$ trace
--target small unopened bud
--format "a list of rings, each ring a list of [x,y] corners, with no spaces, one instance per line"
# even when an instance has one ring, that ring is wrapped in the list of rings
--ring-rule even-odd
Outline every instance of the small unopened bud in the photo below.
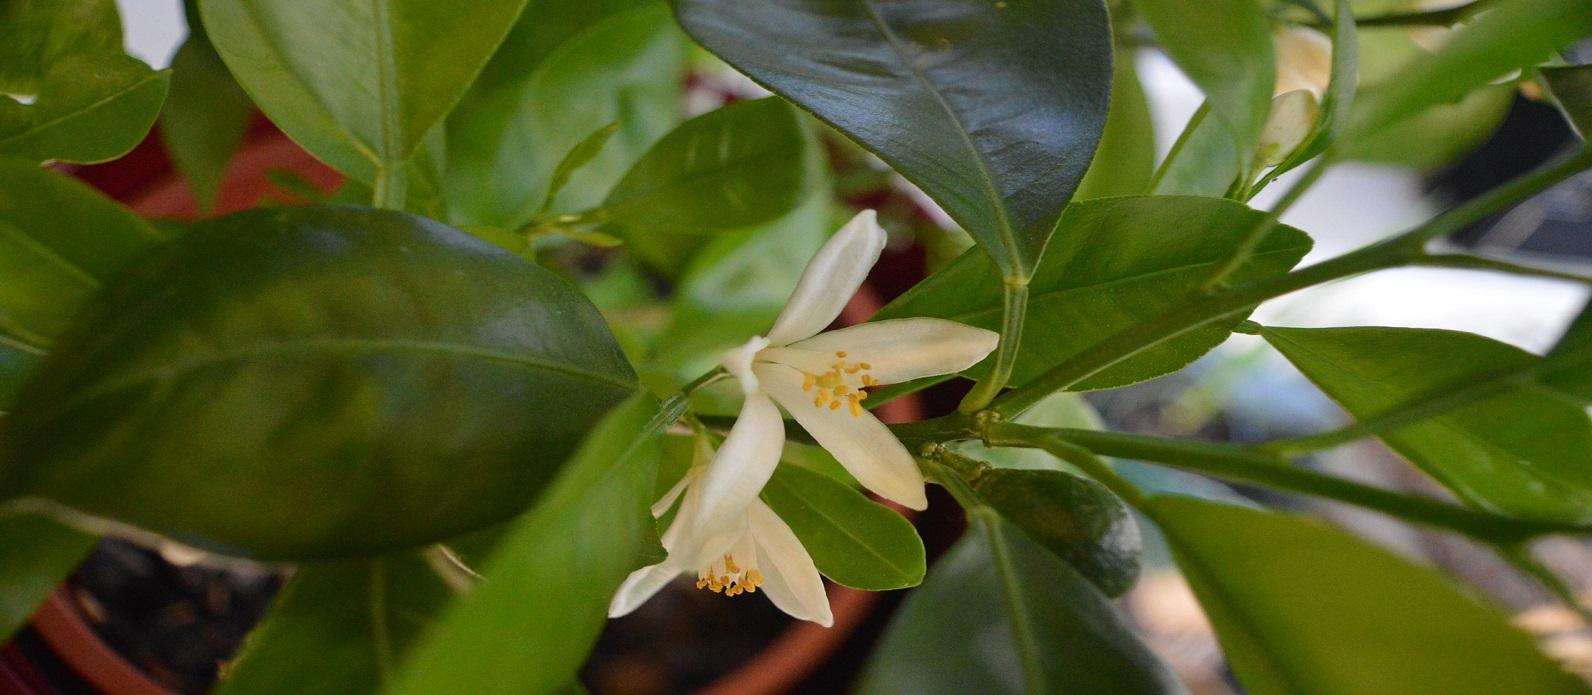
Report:
[[[1319,106],[1316,96],[1308,90],[1300,89],[1281,94],[1273,99],[1270,113],[1257,145],[1256,154],[1256,165],[1261,168],[1273,166],[1281,163],[1299,147],[1312,131],[1318,118]]]

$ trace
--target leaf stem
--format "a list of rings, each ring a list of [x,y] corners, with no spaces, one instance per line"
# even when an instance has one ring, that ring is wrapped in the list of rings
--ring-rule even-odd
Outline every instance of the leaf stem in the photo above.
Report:
[[[407,182],[401,175],[397,175],[384,165],[379,165],[376,170],[372,188],[371,206],[380,209],[402,210],[405,205]]]
[[[1049,429],[998,422],[987,429],[984,441],[991,446],[1010,446],[1046,449],[1050,441],[1063,441],[1102,456],[1114,456],[1164,465],[1226,479],[1339,501],[1420,524],[1445,529],[1494,544],[1513,544],[1535,536],[1557,533],[1592,534],[1592,526],[1545,520],[1522,519],[1498,515],[1425,498],[1408,496],[1292,466],[1279,456],[1231,445],[1075,429]]]
[[[989,405],[1009,381],[1015,364],[1023,330],[1028,300],[1027,280],[1023,278],[1008,278],[1003,285],[1003,318],[999,341],[990,373],[975,385],[960,404],[958,410],[964,413],[975,412]]]

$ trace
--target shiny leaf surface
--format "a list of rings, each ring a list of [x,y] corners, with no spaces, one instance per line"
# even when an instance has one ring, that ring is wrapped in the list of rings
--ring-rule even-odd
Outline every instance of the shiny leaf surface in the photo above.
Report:
[[[880,156],[930,195],[983,246],[1006,276],[1027,276],[1033,269],[1061,212],[1086,171],[1106,121],[1111,75],[1111,33],[1104,5],[1097,0],[995,3],[978,0],[907,2],[806,0],[780,3],[748,3],[737,0],[682,0],[674,5],[680,22],[695,39],[746,74],[834,126]]]
[[[361,555],[434,541],[516,515],[535,496],[591,424],[633,389],[634,377],[592,305],[554,274],[440,224],[395,213],[355,208],[300,208],[242,213],[198,226],[108,287],[61,339],[14,404],[0,475],[5,496],[36,499],[224,553],[274,560]]]
[[[1080,202],[1070,206],[1058,226],[1057,238],[1030,282],[1028,316],[1012,384],[1016,385],[1123,329],[1187,301],[1262,213],[1232,201],[1187,197],[1125,197]],[[977,255],[966,254],[879,311],[874,320],[928,315],[993,329],[998,327],[1001,312],[1000,283],[996,274]],[[1235,316],[1227,321],[1194,330],[1148,349],[1082,382],[1075,391],[1122,386],[1177,370],[1222,342],[1242,317]],[[1237,271],[1236,282],[1245,282],[1287,272],[1311,246],[1306,234],[1281,225],[1266,238],[1253,260]]]
[[[37,162],[54,160],[78,163],[102,162],[121,156],[138,144],[149,131],[165,99],[171,72],[154,70],[135,59],[115,52],[75,54],[52,62],[43,75],[36,101],[26,106],[6,96],[0,96],[0,155],[31,160]]]
[[[910,523],[899,514],[867,498],[859,491],[821,473],[790,465],[778,467],[762,493],[762,498],[797,535],[822,574],[839,584],[865,590],[880,591],[917,586],[923,579],[925,564],[923,544]]]

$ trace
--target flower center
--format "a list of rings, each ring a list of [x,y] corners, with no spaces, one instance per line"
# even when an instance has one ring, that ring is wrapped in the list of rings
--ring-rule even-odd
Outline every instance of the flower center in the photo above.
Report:
[[[755,593],[765,580],[756,566],[741,566],[735,560],[733,554],[726,553],[723,558],[698,571],[697,589],[706,589],[731,597],[746,593]]]
[[[837,410],[845,404],[853,417],[860,417],[863,413],[861,402],[869,396],[866,387],[875,386],[881,383],[867,372],[873,367],[868,362],[846,362],[847,352],[841,351],[834,353],[836,361],[831,364],[829,371],[819,374],[804,373],[803,392],[812,392],[816,390],[813,403],[815,407]]]

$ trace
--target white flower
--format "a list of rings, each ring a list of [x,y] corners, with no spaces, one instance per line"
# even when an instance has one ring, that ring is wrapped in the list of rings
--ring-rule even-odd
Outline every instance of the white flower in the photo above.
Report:
[[[662,538],[668,557],[663,563],[634,572],[621,587],[610,607],[611,617],[632,611],[674,577],[695,569],[699,587],[732,595],[763,589],[778,607],[796,617],[828,625],[831,617],[818,572],[792,531],[757,497],[779,462],[785,439],[781,405],[864,486],[885,498],[913,509],[925,509],[924,480],[911,454],[880,421],[862,407],[868,387],[957,372],[976,364],[996,347],[998,334],[946,320],[922,318],[879,321],[820,334],[839,314],[884,249],[885,235],[872,210],[861,212],[831,238],[812,259],[770,332],[724,354],[720,362],[739,382],[746,402],[718,452],[699,443],[699,464],[652,509],[660,517],[680,498],[678,514]]]
[[[762,591],[777,607],[793,617],[829,627],[834,621],[818,569],[794,533],[767,505],[755,498],[736,519],[728,545],[716,546],[703,557],[700,539],[690,536],[689,524],[701,502],[700,479],[714,453],[704,437],[697,437],[694,467],[652,508],[653,515],[661,518],[678,499],[680,503],[677,515],[661,539],[668,555],[664,562],[633,572],[620,587],[610,605],[609,617],[620,617],[633,611],[674,578],[696,567],[696,587],[733,597]],[[699,559],[689,564],[685,560],[695,555]]]
[[[1276,69],[1274,97],[1298,90],[1307,90],[1319,100],[1330,81],[1333,48],[1330,40],[1320,32],[1304,27],[1290,27],[1273,31],[1273,43]]]
[[[884,498],[913,509],[925,509],[924,480],[912,456],[883,423],[862,407],[868,387],[957,372],[976,364],[997,346],[997,333],[941,319],[917,318],[873,322],[822,333],[861,285],[885,246],[886,237],[872,210],[860,212],[815,254],[771,330],[722,355],[721,364],[739,381],[745,401],[736,423],[701,481],[703,498],[694,523],[694,534],[707,540],[729,528],[770,478],[783,449],[784,427],[776,402],[865,487]]]

